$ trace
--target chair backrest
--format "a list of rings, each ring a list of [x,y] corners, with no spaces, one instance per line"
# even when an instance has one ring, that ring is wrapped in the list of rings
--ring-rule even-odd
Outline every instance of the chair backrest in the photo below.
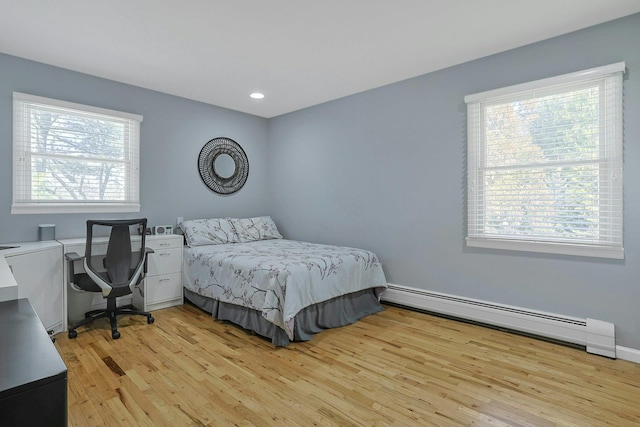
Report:
[[[134,226],[138,229],[146,230],[147,218],[125,220],[87,220],[87,227],[85,257],[85,268],[94,281],[101,280],[111,287],[135,285],[142,270],[145,259],[145,243],[146,237],[143,232],[141,236],[140,248],[133,252],[130,228]],[[92,256],[95,232],[98,226],[103,227],[110,231],[106,254],[102,256]]]

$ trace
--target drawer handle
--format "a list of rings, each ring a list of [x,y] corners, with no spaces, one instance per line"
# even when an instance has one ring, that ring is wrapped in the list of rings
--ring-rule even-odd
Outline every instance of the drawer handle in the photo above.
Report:
[[[168,278],[163,278],[158,280],[161,282],[170,281],[170,279]]]
[[[171,253],[163,252],[164,253],[160,253],[157,255],[162,256],[167,256],[171,255]]]
[[[160,243],[159,246],[171,246],[171,243]]]

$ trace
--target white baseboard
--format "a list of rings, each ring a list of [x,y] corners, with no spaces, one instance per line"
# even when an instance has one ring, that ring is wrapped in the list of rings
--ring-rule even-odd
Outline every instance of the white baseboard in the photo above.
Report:
[[[640,349],[637,349],[620,346],[616,346],[616,350],[617,358],[631,362],[640,363]]]
[[[618,346],[615,345],[615,333],[613,324],[593,319],[582,319],[551,313],[544,312],[456,296],[388,283],[389,287],[382,296],[382,300],[400,305],[501,327],[585,346],[588,352],[614,358],[640,363],[640,350]]]

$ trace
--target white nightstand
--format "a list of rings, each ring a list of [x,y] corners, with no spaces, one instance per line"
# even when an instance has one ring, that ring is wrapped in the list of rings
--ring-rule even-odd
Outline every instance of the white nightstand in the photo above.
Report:
[[[151,311],[183,304],[182,270],[183,242],[183,235],[156,235],[147,237],[146,246],[156,251],[148,256],[148,269],[145,280],[136,286],[133,293],[132,302],[136,307],[144,311]]]

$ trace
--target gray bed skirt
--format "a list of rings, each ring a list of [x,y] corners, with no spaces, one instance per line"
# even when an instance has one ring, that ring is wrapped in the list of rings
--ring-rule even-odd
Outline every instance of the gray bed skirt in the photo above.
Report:
[[[294,341],[309,341],[313,335],[327,329],[349,325],[367,316],[384,310],[377,297],[374,289],[366,289],[304,308],[295,316],[294,329]],[[270,339],[275,346],[286,346],[291,342],[284,330],[269,322],[256,310],[229,303],[222,302],[199,295],[185,288],[184,295],[190,302],[212,315],[215,319],[228,321],[238,325],[259,335]]]

